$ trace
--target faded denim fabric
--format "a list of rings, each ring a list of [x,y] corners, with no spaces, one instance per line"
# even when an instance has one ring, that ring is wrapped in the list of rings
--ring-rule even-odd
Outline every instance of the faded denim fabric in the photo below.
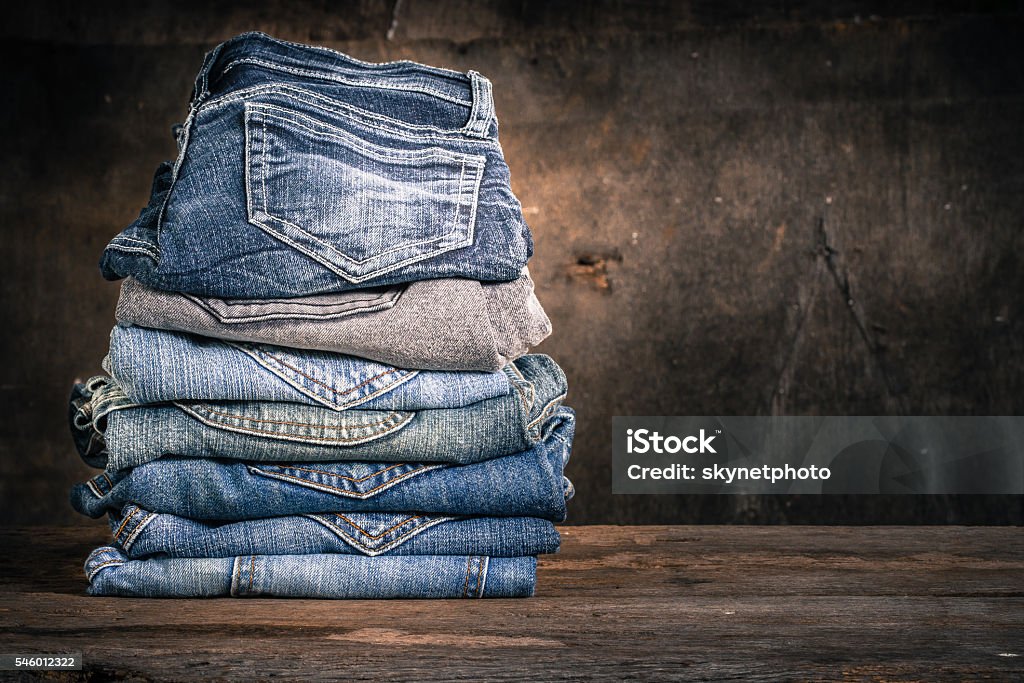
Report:
[[[112,472],[134,467],[169,454],[193,458],[227,458],[254,461],[292,461],[301,462],[349,460],[384,462],[406,461],[470,463],[529,450],[544,440],[559,423],[572,419],[572,410],[560,407],[566,392],[566,379],[560,368],[547,356],[532,353],[517,360],[501,370],[513,387],[513,393],[455,409],[424,410],[415,412],[355,410],[336,411],[321,406],[266,402],[183,402],[138,406],[126,398],[117,383],[102,375],[74,388],[69,407],[72,435],[85,462]]]
[[[403,61],[380,64],[362,62],[332,50],[289,43],[249,32],[223,43],[208,53],[198,76],[186,120],[178,132],[179,156],[157,170],[150,202],[136,221],[109,243],[100,266],[107,279],[132,276],[157,289],[228,298],[293,297],[435,278],[460,277],[483,281],[516,279],[534,249],[499,143],[491,83],[476,72],[461,73]]]
[[[552,326],[535,294],[527,268],[512,282],[484,282],[455,278],[425,280],[407,284],[288,299],[224,299],[155,290],[130,277],[123,282],[116,312],[118,321],[159,329],[187,332],[221,339],[336,352],[362,357],[397,367],[430,370],[495,371],[524,354],[550,334]]]
[[[302,350],[270,345],[223,341],[189,334],[118,324],[112,329],[109,353],[103,364],[131,402],[141,404],[188,400],[292,402],[323,406],[340,411],[359,406],[367,410],[415,410],[463,407],[490,398],[507,395],[514,391],[506,373],[421,371],[399,368],[356,357],[331,352]]]
[[[375,599],[380,598],[499,598],[528,597],[533,594],[536,576],[536,557],[492,558],[485,556],[404,555],[371,557],[343,554],[287,555],[246,555],[229,558],[158,558],[131,560],[114,547],[99,547],[86,559],[84,570],[90,583],[88,594],[96,596],[192,598],[197,597],[267,597]]]
[[[516,557],[558,552],[560,538],[551,521],[528,517],[457,517],[410,513],[370,513],[334,512],[326,514],[280,516],[219,524],[151,512],[130,503],[118,514],[110,514],[111,544],[133,560],[154,556],[179,557],[232,557],[240,555],[307,555],[338,553],[370,556],[389,555],[484,555],[494,557]]]
[[[572,484],[562,474],[571,452],[574,422],[567,408],[548,438],[528,451],[468,465],[414,462],[243,462],[204,458],[165,457],[127,471],[102,473],[71,489],[71,503],[79,512],[94,517],[120,510],[126,503],[135,503],[151,511],[202,520],[237,520],[286,515],[353,511],[372,512],[416,511],[442,515],[526,516],[562,521],[566,513],[566,502],[573,494]]]

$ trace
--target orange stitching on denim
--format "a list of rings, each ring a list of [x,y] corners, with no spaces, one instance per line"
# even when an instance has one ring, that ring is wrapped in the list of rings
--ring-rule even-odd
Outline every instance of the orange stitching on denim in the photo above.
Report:
[[[466,575],[463,589],[462,593],[462,597],[466,597],[468,590],[468,583],[471,570],[472,556],[468,556],[467,561]]]
[[[121,565],[125,563],[123,560],[110,560],[93,567],[90,573],[90,578],[96,574],[99,570],[105,567],[113,565]]]
[[[135,507],[124,519],[118,529],[115,533],[113,537],[116,541],[123,530],[130,519],[138,512],[140,508]]]
[[[107,475],[105,471],[103,472],[102,472],[100,476],[102,476],[107,482],[110,486],[111,488],[115,487],[113,483]]]
[[[396,463],[384,469],[370,474],[362,478],[355,478],[320,470],[295,466],[285,466],[285,469],[302,471],[324,475],[349,481],[356,483],[360,483],[367,480],[396,468],[401,467],[406,465],[406,463]],[[422,466],[413,472],[423,469]]]
[[[366,423],[353,427],[345,427],[333,426],[311,423],[307,423],[288,421],[278,421],[247,417],[237,414],[214,410],[209,408],[190,405],[189,407],[195,410],[209,414],[222,416],[249,422],[306,427],[312,427],[324,429],[355,429],[382,425],[394,421],[396,416],[400,416],[400,413],[393,411],[382,421],[370,423]]]
[[[425,515],[420,515],[409,517],[376,535],[370,533],[348,518],[339,513],[333,513],[372,540],[376,540],[381,538],[392,531],[407,524],[412,521],[423,518]]]
[[[252,591],[253,582],[255,571],[255,556],[250,556],[251,560],[250,574],[249,585],[249,591]]]
[[[321,483],[314,482],[298,477],[288,475],[281,473],[264,473],[265,476],[276,477],[309,485],[318,486],[341,492],[349,492],[345,489]],[[394,479],[383,483],[371,489],[361,492],[357,492],[361,495],[367,495],[379,489],[396,483],[419,471],[425,470],[425,467],[417,470],[413,470]],[[255,469],[260,472],[264,472],[257,467]]]
[[[476,597],[480,599],[483,595],[483,577],[485,566],[485,562],[482,556],[478,561],[478,568],[476,580],[476,587],[475,592],[477,593]]]
[[[333,387],[306,374],[297,368],[293,367],[264,349],[260,349],[260,352],[271,358],[278,363],[286,368],[327,389],[337,396],[343,396],[353,392],[374,381],[380,378],[401,371],[396,367],[367,379],[361,383],[345,391],[339,391]]]

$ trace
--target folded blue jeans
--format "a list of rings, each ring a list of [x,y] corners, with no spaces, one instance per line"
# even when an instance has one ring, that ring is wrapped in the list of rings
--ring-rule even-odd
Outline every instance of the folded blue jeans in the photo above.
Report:
[[[507,372],[422,371],[399,368],[361,358],[337,353],[216,339],[185,333],[118,324],[112,329],[109,353],[103,364],[131,402],[142,404],[184,400],[223,400],[291,402],[325,406],[338,411],[356,407],[372,410],[411,410],[456,408],[513,392]]]
[[[563,410],[549,437],[528,451],[468,465],[406,462],[284,462],[262,463],[203,458],[162,458],[129,470],[98,475],[72,488],[71,501],[75,510],[92,517],[118,511],[131,502],[150,511],[201,520],[241,520],[275,516],[343,512],[390,512],[413,511],[440,515],[528,516],[562,522],[566,515],[566,502],[574,493],[563,471],[570,454],[574,421],[568,408]]]
[[[197,77],[186,120],[177,133],[179,152],[175,161],[158,167],[149,203],[136,221],[109,242],[101,261],[101,271],[108,280],[131,275],[154,288],[217,297],[254,298],[291,297],[442,277],[459,277],[487,281],[516,279],[534,247],[499,144],[491,82],[476,72],[462,73],[404,61],[372,65],[325,48],[290,43],[249,32],[226,41],[208,53]]]
[[[338,553],[372,556],[385,555],[484,555],[494,557],[514,557],[558,552],[559,535],[552,522],[530,517],[456,517],[409,513],[339,513],[279,516],[225,523],[212,523],[148,511],[129,503],[117,514],[110,514],[112,544],[132,560],[155,556],[178,557],[232,557],[240,555],[308,555]]]
[[[225,458],[264,462],[362,461],[391,462],[395,461],[470,463],[530,450],[545,440],[560,423],[573,419],[571,409],[560,407],[566,391],[565,376],[549,356],[528,354],[503,368],[513,387],[513,393],[455,409],[424,410],[415,412],[354,410],[337,411],[319,406],[277,402],[178,402],[171,404],[137,405],[126,398],[117,383],[102,375],[74,387],[69,407],[72,434],[79,452],[88,464],[113,472],[138,466],[169,454],[191,458]]]
[[[86,560],[84,568],[89,582],[88,595],[147,598],[250,597],[281,597],[329,599],[434,598],[503,598],[528,597],[533,594],[536,577],[536,557],[493,558],[476,555],[403,555],[370,557],[344,554],[286,555],[252,555],[221,558],[158,558],[131,560],[116,548],[107,546],[95,549]]]

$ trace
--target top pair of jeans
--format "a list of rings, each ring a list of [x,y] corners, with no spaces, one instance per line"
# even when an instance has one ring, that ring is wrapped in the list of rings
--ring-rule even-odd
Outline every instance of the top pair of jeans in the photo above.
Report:
[[[482,282],[459,278],[445,278],[362,290],[287,299],[224,299],[156,290],[128,277],[122,284],[116,312],[118,321],[152,328],[193,333],[214,338],[344,353],[399,367],[429,370],[497,371],[551,334],[551,324],[535,294],[527,268],[518,279],[508,282]]]
[[[532,239],[509,181],[509,171],[499,144],[491,82],[476,72],[462,73],[404,61],[379,64],[362,62],[332,50],[289,43],[258,33],[246,33],[223,43],[208,53],[197,78],[187,117],[178,133],[179,157],[157,169],[149,204],[137,220],[109,243],[100,264],[108,280],[131,275],[154,288],[208,296],[246,298],[294,297],[442,277],[494,280],[515,280],[533,251]]]
[[[513,392],[512,384],[506,372],[467,372],[421,371],[401,368],[342,354],[213,339],[189,334],[118,324],[112,330],[108,355],[103,364],[131,402],[143,404],[185,400],[219,400],[289,402],[323,406],[339,411],[357,407],[364,410],[413,410],[458,408]]]

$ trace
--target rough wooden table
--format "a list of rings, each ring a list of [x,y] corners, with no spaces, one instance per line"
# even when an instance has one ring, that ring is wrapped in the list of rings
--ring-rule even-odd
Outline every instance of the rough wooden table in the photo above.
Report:
[[[542,560],[536,598],[525,600],[459,601],[321,601],[261,599],[143,600],[86,597],[81,564],[90,549],[104,541],[102,528],[30,528],[1,532],[0,653],[79,651],[84,654],[84,672],[36,675],[47,680],[190,680],[199,678],[388,680],[621,679],[845,679],[855,680],[1018,679],[1024,676],[1024,549],[1021,528],[907,527],[592,527],[563,527],[563,552]]]

